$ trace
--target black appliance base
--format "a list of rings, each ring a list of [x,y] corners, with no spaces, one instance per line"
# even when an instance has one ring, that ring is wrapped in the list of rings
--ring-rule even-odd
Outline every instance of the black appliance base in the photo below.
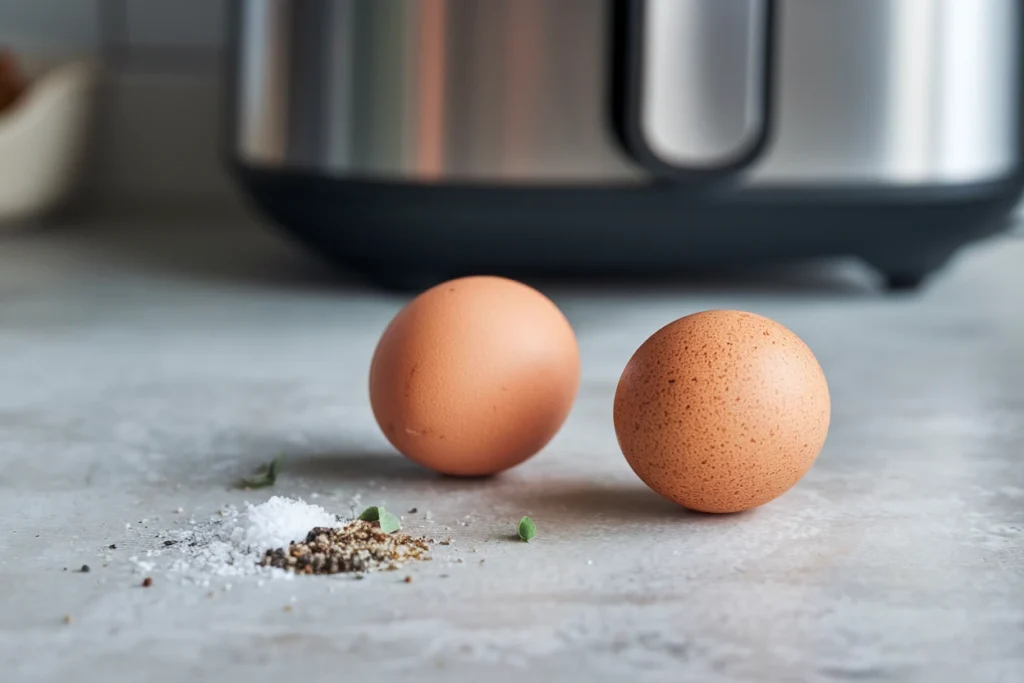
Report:
[[[1019,177],[992,184],[906,190],[747,190],[725,187],[695,191],[668,183],[643,186],[531,187],[429,185],[342,180],[291,172],[265,171],[239,167],[235,169],[244,187],[263,210],[314,251],[389,288],[420,289],[455,276],[480,272],[521,277],[530,274],[581,275],[657,275],[829,256],[857,256],[879,269],[893,290],[916,288],[962,246],[1005,229],[1022,187]]]

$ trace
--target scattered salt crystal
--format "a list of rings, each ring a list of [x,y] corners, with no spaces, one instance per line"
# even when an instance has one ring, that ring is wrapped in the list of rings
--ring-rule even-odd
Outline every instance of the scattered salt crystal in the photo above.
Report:
[[[314,492],[310,494],[310,498],[312,499],[316,499],[320,497],[320,494],[315,492]]]
[[[125,530],[127,530],[131,529],[131,524],[129,523],[125,523]]]
[[[210,576],[267,576],[275,578],[292,578],[293,574],[257,565],[265,550],[287,547],[290,542],[304,540],[309,530],[315,527],[336,527],[342,524],[337,517],[318,505],[308,504],[304,501],[275,496],[259,506],[247,503],[243,512],[232,506],[225,506],[207,521],[189,520],[191,528],[169,532],[169,538],[178,542],[165,552],[180,554],[169,568],[204,587],[208,587]]]
[[[180,514],[184,512],[183,508],[181,507],[179,507],[175,509],[175,513]]]
[[[245,504],[244,511],[229,505],[223,507],[206,520],[188,519],[185,528],[157,533],[157,538],[164,540],[160,549],[145,551],[145,558],[167,557],[159,563],[171,572],[181,575],[183,583],[191,583],[207,588],[214,577],[258,576],[257,586],[263,586],[265,578],[293,579],[294,573],[258,565],[265,551],[288,546],[291,541],[303,541],[313,527],[344,527],[345,521],[321,507],[301,500],[275,496],[260,505]],[[140,560],[139,554],[127,559],[137,570],[149,574],[156,566],[156,561]],[[223,585],[223,591],[231,591],[232,583]]]

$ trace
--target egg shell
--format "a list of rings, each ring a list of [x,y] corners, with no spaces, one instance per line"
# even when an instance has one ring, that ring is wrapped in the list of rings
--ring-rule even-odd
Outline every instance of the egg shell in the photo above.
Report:
[[[420,294],[393,319],[379,341],[370,369],[370,398],[374,416],[389,442],[409,459],[443,474],[469,476],[494,474],[519,464],[541,450],[559,430],[570,411],[579,386],[580,362],[575,335],[565,316],[546,296],[524,284],[500,277],[476,276],[449,281]]]
[[[810,349],[797,335],[773,320],[743,311],[713,310],[686,316],[657,331],[636,351],[621,376],[614,400],[614,423],[620,447],[633,471],[654,491],[692,510],[715,513],[739,512],[761,505],[788,491],[811,468],[825,441],[830,421],[830,396],[824,373]]]

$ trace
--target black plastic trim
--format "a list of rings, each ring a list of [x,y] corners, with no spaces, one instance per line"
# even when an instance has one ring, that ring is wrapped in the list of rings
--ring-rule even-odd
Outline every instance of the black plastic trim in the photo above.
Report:
[[[862,190],[692,192],[681,186],[657,185],[600,188],[585,186],[555,188],[416,184],[333,179],[318,175],[238,167],[239,178],[262,209],[315,252],[383,284],[393,285],[396,279],[415,289],[458,275],[484,273],[523,277],[535,274],[558,275],[645,276],[747,266],[814,257],[857,256],[874,265],[894,281],[921,280],[946,262],[961,246],[1004,230],[1021,190],[1020,181],[909,189],[903,193]]]

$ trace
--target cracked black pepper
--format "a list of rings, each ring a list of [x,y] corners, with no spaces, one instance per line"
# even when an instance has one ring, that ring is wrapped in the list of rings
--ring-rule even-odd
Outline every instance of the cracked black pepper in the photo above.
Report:
[[[286,548],[268,549],[259,563],[263,566],[275,567],[299,574],[317,574],[362,573],[381,570],[394,570],[413,560],[429,560],[429,546],[426,538],[416,538],[400,533],[386,533],[380,529],[379,523],[356,520],[341,528],[316,527],[309,532],[304,542],[293,542]]]

